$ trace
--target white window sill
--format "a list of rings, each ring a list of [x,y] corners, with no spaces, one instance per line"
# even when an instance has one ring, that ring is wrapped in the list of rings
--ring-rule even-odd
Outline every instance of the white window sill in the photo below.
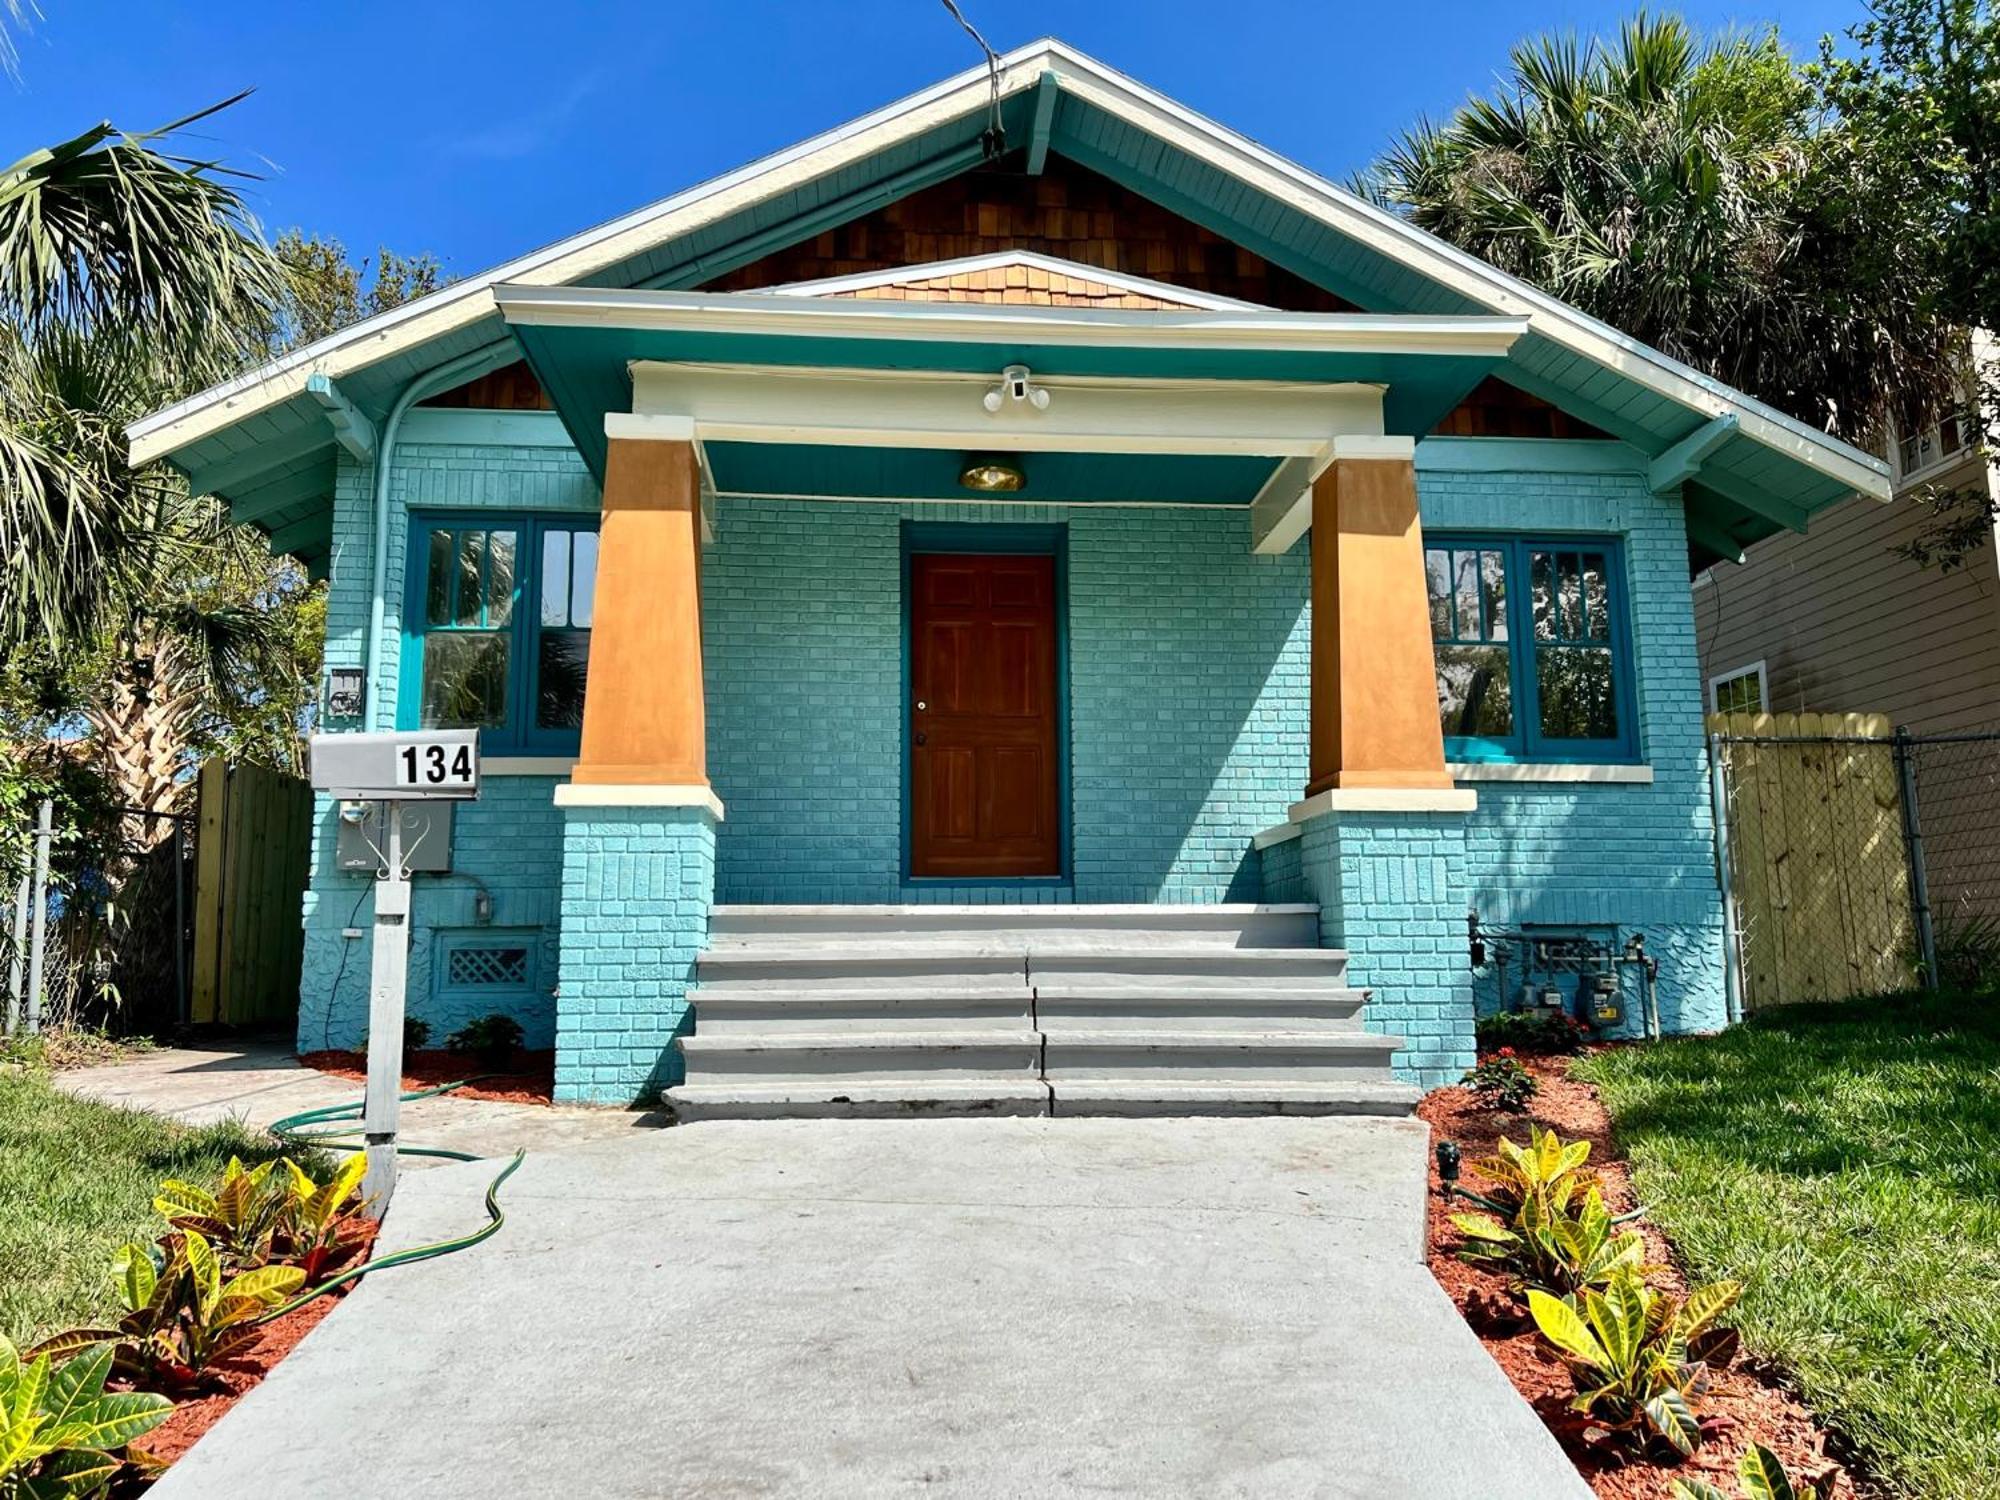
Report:
[[[1457,782],[1495,782],[1648,785],[1654,782],[1654,769],[1647,765],[1528,762],[1449,763],[1446,770]]]
[[[495,756],[482,759],[480,768],[482,776],[536,776],[569,777],[578,761],[576,756]]]

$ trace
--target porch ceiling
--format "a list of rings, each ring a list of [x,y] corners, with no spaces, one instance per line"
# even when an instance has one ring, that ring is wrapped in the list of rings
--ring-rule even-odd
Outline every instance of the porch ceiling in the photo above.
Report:
[[[970,498],[958,481],[963,462],[959,453],[935,449],[712,442],[703,446],[715,490],[725,497],[834,497],[963,500]],[[1026,484],[1020,490],[980,498],[1022,503],[1119,504],[1152,503],[1248,506],[1276,473],[1280,460],[1256,456],[1039,452],[1019,456]]]

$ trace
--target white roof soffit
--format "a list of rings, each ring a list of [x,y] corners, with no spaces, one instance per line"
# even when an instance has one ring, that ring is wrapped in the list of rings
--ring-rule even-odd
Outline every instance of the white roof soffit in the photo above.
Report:
[[[1500,314],[1528,317],[1533,331],[1709,419],[1733,412],[1744,436],[1863,493],[1885,500],[1891,495],[1887,464],[1619,332],[1054,39],[1044,38],[1014,50],[1000,59],[1002,97],[1033,87],[1043,71],[1055,71],[1064,91],[1192,154],[1359,243],[1366,244]],[[980,65],[798,145],[342,331],[129,426],[134,462],[156,458],[301,391],[309,372],[341,375],[476,321],[494,310],[493,288],[505,283],[545,286],[571,282],[791,186],[823,175],[981,106],[988,93],[987,69]]]
[[[1005,340],[1066,345],[1305,350],[1334,353],[1419,353],[1482,357],[1502,357],[1529,325],[1523,318],[1301,313],[1257,309],[1191,310],[1118,309],[802,298],[753,293],[706,293],[588,288],[496,287],[495,300],[511,324],[546,327],[587,327],[962,342]]]

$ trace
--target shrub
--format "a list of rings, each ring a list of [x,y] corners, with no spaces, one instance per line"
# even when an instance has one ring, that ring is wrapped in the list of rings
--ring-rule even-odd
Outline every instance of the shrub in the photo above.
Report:
[[[1725,1364],[1735,1348],[1732,1341],[1709,1337],[1719,1316],[1734,1305],[1741,1291],[1737,1283],[1724,1282],[1697,1289],[1684,1299],[1647,1287],[1639,1268],[1625,1263],[1612,1272],[1602,1291],[1586,1287],[1570,1300],[1539,1290],[1528,1291],[1530,1313],[1543,1337],[1558,1351],[1570,1372],[1576,1395],[1570,1407],[1596,1424],[1645,1448],[1660,1440],[1685,1457],[1702,1438],[1697,1408],[1706,1393],[1708,1364]]]
[[[1522,1287],[1540,1288],[1564,1296],[1607,1282],[1624,1265],[1644,1269],[1644,1245],[1637,1232],[1616,1232],[1598,1187],[1587,1189],[1580,1209],[1574,1216],[1564,1213],[1548,1214],[1539,1198],[1530,1196],[1511,1226],[1480,1214],[1453,1214],[1453,1223],[1467,1239],[1459,1257],[1470,1264],[1498,1263],[1508,1268]]]
[[[226,1166],[222,1183],[214,1193],[172,1178],[162,1183],[152,1203],[173,1228],[199,1232],[228,1261],[242,1270],[259,1267],[271,1259],[272,1245],[288,1206],[289,1196],[284,1183],[272,1180],[276,1162],[266,1162],[247,1170],[233,1155]]]
[[[1495,1143],[1495,1154],[1468,1163],[1469,1169],[1489,1185],[1486,1191],[1464,1195],[1508,1224],[1518,1220],[1528,1199],[1536,1199],[1542,1218],[1553,1218],[1567,1212],[1571,1202],[1588,1189],[1600,1185],[1596,1174],[1586,1167],[1592,1148],[1587,1139],[1564,1143],[1553,1131],[1530,1126],[1528,1143],[1524,1146],[1503,1137]]]
[[[1519,1011],[1503,1011],[1478,1018],[1475,1024],[1477,1047],[1482,1054],[1507,1048],[1526,1055],[1570,1055],[1580,1052],[1591,1039],[1592,1033],[1588,1025],[1560,1010],[1540,1009]]]
[[[1967,993],[1985,993],[2000,985],[2000,919],[1989,914],[1941,913],[1934,940],[1939,984],[1948,991]],[[1916,966],[1921,974],[1923,966],[1920,959]]]
[[[263,1317],[303,1287],[306,1277],[298,1267],[269,1265],[227,1276],[220,1255],[197,1230],[178,1230],[160,1238],[157,1252],[139,1244],[127,1244],[114,1262],[119,1300],[125,1311],[114,1329],[73,1329],[40,1343],[29,1354],[61,1359],[97,1344],[111,1347],[117,1369],[142,1385],[174,1389],[194,1385],[209,1368],[253,1340]]]
[[[1532,1073],[1515,1057],[1511,1048],[1502,1048],[1498,1053],[1485,1059],[1464,1075],[1462,1082],[1485,1107],[1512,1113],[1523,1113],[1539,1091],[1539,1085]]]
[[[1775,1455],[1760,1445],[1752,1443],[1739,1460],[1738,1473],[1742,1500],[1831,1500],[1831,1487],[1824,1498],[1816,1485],[1793,1484]],[[1732,1500],[1723,1490],[1705,1481],[1676,1478],[1672,1484],[1672,1500]]]
[[[299,1268],[308,1284],[315,1284],[357,1244],[366,1202],[359,1197],[359,1186],[366,1169],[366,1158],[358,1152],[348,1157],[325,1183],[319,1183],[289,1158],[282,1161],[290,1180],[280,1231],[280,1243],[284,1257]]]
[[[111,1347],[103,1343],[57,1367],[48,1353],[24,1361],[12,1343],[0,1335],[0,1495],[65,1500],[100,1494],[122,1465],[115,1452],[158,1425],[173,1408],[161,1395],[139,1392],[106,1393],[104,1387],[114,1359]]]
[[[507,1015],[496,1013],[472,1021],[447,1039],[447,1047],[454,1052],[475,1055],[490,1063],[497,1064],[506,1062],[524,1043],[524,1033],[519,1023]]]

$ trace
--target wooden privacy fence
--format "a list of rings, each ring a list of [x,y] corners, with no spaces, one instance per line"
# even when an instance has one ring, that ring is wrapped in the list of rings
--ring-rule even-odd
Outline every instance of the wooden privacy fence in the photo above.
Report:
[[[239,1025],[292,1020],[296,1013],[302,948],[301,904],[309,869],[313,797],[305,780],[257,765],[226,766],[219,758],[206,762],[199,774],[191,1020]]]
[[[1880,714],[1717,714],[1706,721],[1721,753],[1726,849],[1741,958],[1742,999],[1746,1010],[1803,1001],[1842,999],[1908,988],[1918,945],[1899,759],[1889,720]]]

